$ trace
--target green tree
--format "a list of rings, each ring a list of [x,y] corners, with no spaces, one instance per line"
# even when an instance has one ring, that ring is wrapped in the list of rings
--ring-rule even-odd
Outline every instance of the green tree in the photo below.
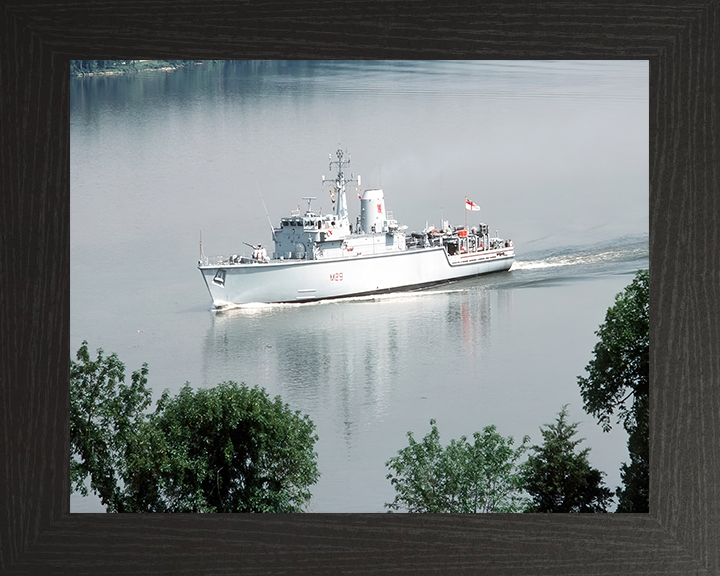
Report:
[[[517,470],[516,461],[524,454],[529,437],[525,437],[518,448],[512,449],[513,437],[505,438],[498,434],[495,426],[488,426],[473,435],[474,443],[469,443],[464,435],[458,440],[453,439],[446,448],[442,447],[435,420],[430,420],[431,430],[419,443],[414,438],[412,432],[408,432],[409,446],[400,450],[397,456],[387,461],[386,465],[390,470],[387,476],[396,491],[395,500],[384,505],[391,510],[406,510],[410,512],[519,512],[527,505],[527,500],[521,494],[521,480]]]
[[[568,414],[566,405],[561,410],[555,423],[546,425],[541,430],[544,440],[543,446],[532,445],[533,452],[522,466],[522,473],[525,489],[532,497],[532,504],[527,508],[526,512],[605,512],[613,493],[604,485],[603,479],[604,473],[590,466],[588,456],[591,448],[586,448],[578,453],[574,450],[584,439],[575,439],[578,423],[567,423]]]
[[[614,305],[608,309],[604,322],[595,333],[600,339],[593,349],[593,357],[586,367],[588,377],[579,376],[578,381],[586,413],[596,417],[605,431],[610,431],[612,418],[615,414],[629,435],[628,444],[630,463],[624,463],[621,472],[624,487],[617,490],[619,501],[618,512],[649,512],[649,429],[648,425],[649,409],[649,270],[642,270],[637,273],[631,284],[616,296]]]
[[[630,432],[627,445],[630,459],[630,463],[623,463],[621,469],[621,478],[624,487],[616,490],[619,502],[616,512],[649,512],[649,428],[648,423],[649,411],[647,407],[648,399],[646,398],[639,404],[636,425]]]
[[[91,361],[86,341],[77,352],[77,363],[71,360],[70,377],[71,483],[76,491],[88,496],[86,480],[89,475],[91,491],[98,494],[109,512],[124,512],[126,504],[122,489],[132,473],[126,466],[127,447],[135,443],[145,418],[144,412],[151,402],[151,392],[146,386],[148,369],[145,363],[140,370],[133,373],[130,384],[125,383],[124,366],[115,354],[105,357],[102,349],[97,350],[97,360]]]
[[[168,466],[167,470],[157,465],[145,470],[145,476],[152,472],[162,478],[160,500],[174,511],[261,512],[300,512],[310,499],[309,486],[317,482],[319,475],[313,446],[317,439],[314,425],[308,417],[292,411],[277,397],[271,399],[264,390],[257,387],[249,388],[225,381],[213,389],[194,391],[187,385],[173,398],[165,391],[150,422],[163,435],[167,458],[159,460]]]
[[[309,417],[293,411],[277,397],[271,399],[263,389],[226,382],[214,388],[194,392],[187,383],[174,398],[165,391],[151,414],[144,412],[150,403],[151,392],[146,385],[147,365],[133,375],[131,385],[124,384],[124,366],[114,354],[106,358],[100,348],[96,362],[90,361],[86,342],[82,343],[75,362],[71,361],[71,472],[73,488],[87,496],[86,480],[90,477],[90,490],[99,495],[108,512],[298,512],[303,510],[311,496],[308,488],[318,480],[317,454],[312,450],[317,439],[314,425]]]

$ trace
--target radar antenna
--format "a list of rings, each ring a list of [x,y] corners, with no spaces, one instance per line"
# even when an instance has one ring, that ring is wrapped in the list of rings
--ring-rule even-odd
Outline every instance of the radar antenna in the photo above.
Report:
[[[347,183],[360,183],[360,175],[356,181],[351,173],[349,180],[346,178],[344,172],[344,167],[350,163],[350,155],[338,148],[336,152],[337,160],[333,161],[331,155],[329,155],[329,169],[332,170],[334,164],[337,168],[337,176],[332,180],[323,178],[323,184],[332,184],[337,195],[337,202],[334,207],[334,213],[341,219],[347,220],[348,216],[346,198],[346,192],[345,187]],[[344,159],[346,155],[348,159]]]
[[[310,209],[312,200],[315,200],[316,198],[317,197],[312,197],[306,196],[308,197],[302,197],[303,200],[307,200],[308,204],[306,214],[310,215],[311,214],[311,210]]]

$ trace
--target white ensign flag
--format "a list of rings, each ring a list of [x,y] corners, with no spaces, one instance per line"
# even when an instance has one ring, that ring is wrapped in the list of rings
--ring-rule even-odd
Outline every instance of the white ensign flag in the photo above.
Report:
[[[468,200],[466,196],[465,202],[465,206],[467,210],[475,211],[479,211],[480,210],[480,206],[469,200]]]

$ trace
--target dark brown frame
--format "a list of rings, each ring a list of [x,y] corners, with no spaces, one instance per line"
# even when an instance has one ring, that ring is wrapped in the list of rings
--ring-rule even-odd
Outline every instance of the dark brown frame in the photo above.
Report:
[[[344,0],[331,3],[224,0],[127,3],[117,1],[32,3],[7,0],[0,6],[0,189],[3,193],[0,214],[0,351],[0,573],[95,574],[377,573],[381,572],[562,575],[569,574],[715,574],[720,572],[720,352],[720,291],[718,222],[720,31],[719,1],[559,2],[510,3]],[[651,457],[651,513],[635,515],[266,515],[123,515],[69,514],[68,400],[69,346],[69,59],[90,58],[410,58],[645,59],[650,61]]]

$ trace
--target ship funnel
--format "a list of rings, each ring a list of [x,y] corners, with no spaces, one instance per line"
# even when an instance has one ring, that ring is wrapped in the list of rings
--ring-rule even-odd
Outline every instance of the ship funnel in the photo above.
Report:
[[[385,223],[387,219],[385,209],[383,189],[369,189],[364,192],[361,201],[361,227],[364,232],[369,233],[373,231],[373,226],[375,232],[382,232]]]

